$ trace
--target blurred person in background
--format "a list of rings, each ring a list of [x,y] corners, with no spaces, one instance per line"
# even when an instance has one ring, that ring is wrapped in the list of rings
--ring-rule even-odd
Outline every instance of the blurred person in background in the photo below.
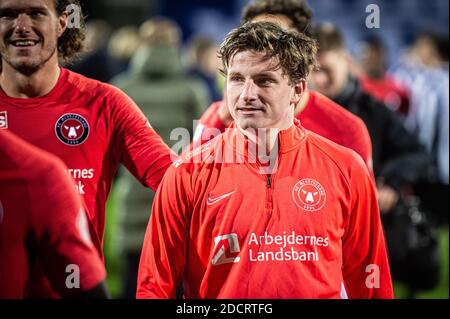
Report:
[[[314,71],[310,78],[314,88],[346,107],[350,111],[362,118],[367,126],[371,137],[373,148],[373,166],[377,184],[378,198],[384,226],[387,234],[391,264],[394,278],[405,282],[411,289],[411,297],[416,290],[433,288],[438,281],[439,265],[439,249],[432,231],[432,226],[426,223],[426,215],[422,213],[422,199],[417,189],[421,185],[427,185],[435,178],[436,170],[430,157],[420,143],[418,137],[406,129],[400,116],[374,97],[363,91],[360,82],[350,73],[351,58],[346,48],[343,37],[339,30],[330,23],[317,26],[315,36],[319,45],[318,60],[320,68]],[[424,233],[413,233],[421,238],[425,238],[425,242],[415,243],[410,234],[417,231],[415,226],[419,221],[424,228]],[[421,218],[414,220],[410,218],[412,213]]]
[[[357,75],[364,91],[368,92],[393,110],[399,113],[402,117],[406,117],[409,107],[409,93],[406,87],[403,86],[390,75],[386,72],[388,67],[387,54],[386,48],[380,37],[372,36],[367,36],[360,44],[357,59],[361,72]]]
[[[310,79],[314,88],[345,107],[354,114],[362,118],[368,128],[372,142],[373,150],[373,166],[376,179],[377,177],[380,206],[381,211],[385,213],[390,211],[397,203],[401,190],[407,186],[429,178],[429,173],[432,168],[430,160],[416,136],[406,130],[399,115],[367,93],[363,91],[359,82],[350,72],[351,58],[345,46],[343,37],[339,30],[329,22],[318,26],[315,35],[319,44],[318,60],[320,65],[319,69],[312,72]]]
[[[136,26],[128,25],[120,28],[114,31],[111,36],[108,43],[107,49],[111,64],[110,69],[111,77],[113,77],[124,72],[129,68],[131,59],[139,47],[140,45],[140,40],[139,31]]]
[[[147,117],[152,119],[152,125],[168,145],[173,145],[177,136],[171,137],[172,130],[178,128],[185,130],[192,136],[194,120],[198,119],[202,112],[209,102],[207,88],[202,81],[187,75],[181,64],[180,46],[181,42],[181,31],[178,25],[173,21],[163,17],[155,17],[143,23],[139,32],[142,45],[133,57],[128,71],[113,79],[112,83],[123,90],[136,102]],[[133,176],[125,170],[121,170],[118,183],[120,208],[119,227],[122,238],[118,241],[122,244],[123,264],[123,298],[135,298],[138,264],[145,232],[150,215],[154,192],[145,188],[134,180]]]
[[[399,63],[390,70],[395,78],[408,87],[411,93],[411,107],[405,122],[406,127],[417,135],[435,162],[438,171],[437,178],[431,185],[423,185],[420,190],[425,198],[429,208],[440,223],[448,224],[448,213],[449,201],[448,197],[449,183],[449,92],[448,55],[448,35],[443,35],[430,31],[424,31],[418,35],[416,39]]]
[[[54,156],[31,145],[5,129],[0,129],[0,295],[0,299],[9,298],[19,299],[26,298],[46,298],[35,289],[48,279],[52,289],[63,298],[108,298],[108,293],[104,282],[106,275],[104,265],[90,238],[87,218],[83,208],[81,199],[74,189],[73,181],[66,172],[66,168],[61,161]]]
[[[204,81],[208,86],[211,101],[216,101],[222,99],[222,94],[219,88],[218,79],[219,74],[218,70],[220,63],[220,61],[217,55],[217,46],[214,40],[206,36],[196,36],[191,39],[187,45],[186,54],[186,61],[189,75],[198,77]]]
[[[111,26],[106,21],[100,20],[93,20],[86,23],[85,53],[81,55],[79,59],[72,64],[67,66],[69,69],[90,78],[105,82],[110,80],[112,75],[110,58],[107,52],[107,46],[112,30]]]

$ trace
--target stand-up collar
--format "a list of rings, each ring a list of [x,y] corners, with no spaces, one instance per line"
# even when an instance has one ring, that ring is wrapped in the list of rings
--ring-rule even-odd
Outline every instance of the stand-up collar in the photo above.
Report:
[[[254,145],[252,141],[246,136],[243,133],[233,122],[224,134],[224,140],[237,154],[242,155],[246,158],[253,155],[258,152],[259,147]],[[306,139],[307,133],[305,129],[301,125],[299,120],[295,119],[292,126],[285,130],[278,132],[278,154],[285,154],[295,149]],[[265,150],[265,146],[263,146],[262,150]]]

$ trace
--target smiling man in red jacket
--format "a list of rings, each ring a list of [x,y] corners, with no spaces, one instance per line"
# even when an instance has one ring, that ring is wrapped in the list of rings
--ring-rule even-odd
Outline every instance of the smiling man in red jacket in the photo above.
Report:
[[[69,61],[83,49],[84,34],[82,12],[79,16],[80,27],[70,25],[71,19],[69,15],[70,8],[81,8],[77,0],[1,0],[0,5],[0,54],[1,58],[0,89],[0,114],[4,114],[7,119],[6,128],[28,142],[53,154],[63,160],[75,182],[77,191],[85,199],[89,221],[92,226],[92,240],[101,254],[106,216],[105,206],[117,168],[122,163],[144,185],[156,190],[167,168],[172,164],[171,151],[149,124],[147,119],[135,103],[121,91],[107,84],[87,78],[64,68],[59,65],[59,58]]]
[[[182,282],[184,298],[393,298],[392,284],[374,187],[364,163],[356,153],[304,129],[294,117],[294,109],[306,90],[306,77],[315,65],[316,43],[300,33],[287,32],[273,23],[262,22],[246,24],[230,32],[221,46],[220,52],[226,77],[228,106],[235,123],[231,129],[176,162],[167,172],[156,196],[142,251],[138,281],[137,298],[174,298],[178,287]],[[267,153],[271,154],[268,166],[264,160]]]

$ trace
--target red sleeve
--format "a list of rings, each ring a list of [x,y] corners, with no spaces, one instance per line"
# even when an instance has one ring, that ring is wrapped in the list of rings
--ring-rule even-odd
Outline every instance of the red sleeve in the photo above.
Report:
[[[358,122],[358,129],[352,134],[353,138],[353,142],[354,147],[352,149],[358,153],[362,158],[364,162],[370,173],[371,178],[374,182],[375,180],[373,169],[372,145],[370,136],[367,128],[365,124],[361,119],[357,118]]]
[[[140,299],[149,298],[175,298],[177,286],[181,283],[182,276],[185,267],[187,246],[189,234],[188,227],[188,216],[191,211],[192,193],[188,176],[183,176],[179,170],[184,168],[178,168],[170,167],[156,194],[149,223],[146,231],[139,268],[136,297]]]
[[[124,93],[113,87],[112,117],[115,124],[115,138],[113,146],[118,148],[121,152],[121,161],[127,168],[143,185],[156,190],[160,183],[168,167],[177,159],[177,155],[173,152],[169,148],[151,126],[149,122],[145,116],[135,103]]]
[[[30,185],[30,191],[33,195],[32,227],[36,238],[36,252],[46,275],[49,279],[53,289],[62,296],[72,296],[91,289],[105,279],[106,273],[101,259],[90,238],[87,217],[81,205],[81,200],[74,190],[73,183],[67,175],[60,161],[48,163],[53,164],[41,172],[40,185]]]
[[[352,299],[367,298],[378,298],[389,299],[393,298],[393,291],[390,271],[384,237],[375,190],[371,179],[359,158],[358,159],[359,167],[354,167],[351,178],[351,185],[352,189],[351,194],[351,209],[345,233],[343,237],[343,272],[344,280],[348,293],[348,297]]]
[[[218,111],[222,104],[222,101],[217,101],[210,105],[210,107],[203,113],[197,126],[195,130],[192,144],[190,146],[185,153],[192,151],[193,149],[202,145],[206,143],[211,140],[225,131],[226,127],[219,116]]]

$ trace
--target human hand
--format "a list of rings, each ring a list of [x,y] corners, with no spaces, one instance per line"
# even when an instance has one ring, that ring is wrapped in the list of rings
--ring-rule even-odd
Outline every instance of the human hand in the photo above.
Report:
[[[397,203],[399,199],[399,194],[395,189],[381,181],[377,181],[378,200],[379,206],[381,213],[387,213],[391,211],[395,206]]]

